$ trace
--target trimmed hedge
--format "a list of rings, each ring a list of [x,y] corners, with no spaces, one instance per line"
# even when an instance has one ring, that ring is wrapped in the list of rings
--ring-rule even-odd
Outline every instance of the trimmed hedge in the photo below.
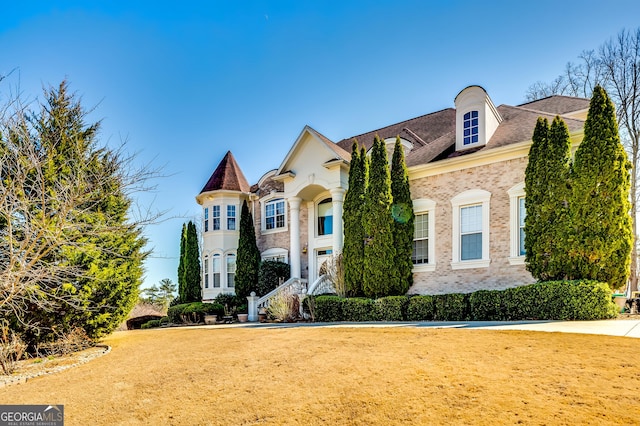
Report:
[[[363,298],[344,298],[342,305],[342,313],[343,321],[377,321],[377,316],[375,302],[373,299]]]
[[[388,296],[375,300],[375,308],[377,319],[381,321],[402,321],[407,320],[407,310],[409,303],[409,299],[405,296]]]
[[[343,311],[342,307],[343,303],[346,299],[338,296],[317,296],[315,299],[315,317],[317,322],[330,322],[343,321]]]
[[[203,322],[205,314],[215,314],[219,316],[224,315],[224,306],[217,303],[210,303],[194,302],[192,303],[175,305],[168,309],[167,316],[170,322],[175,324],[193,322],[191,323]]]
[[[430,321],[434,319],[435,315],[435,309],[433,300],[433,296],[427,295],[420,295],[416,296],[410,296],[407,309],[407,319],[410,321]]]
[[[593,281],[580,280],[576,281],[556,281],[539,283],[502,290],[483,290],[468,294],[457,294],[406,296],[391,296],[378,299],[354,298],[342,298],[338,296],[313,296],[315,301],[315,320],[321,322],[352,321],[401,321],[406,320],[415,321],[518,320],[588,320],[614,318],[617,314],[617,309],[611,298],[611,293],[607,284]]]

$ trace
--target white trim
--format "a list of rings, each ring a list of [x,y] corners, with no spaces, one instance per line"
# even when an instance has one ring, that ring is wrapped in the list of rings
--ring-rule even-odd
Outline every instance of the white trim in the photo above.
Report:
[[[274,233],[287,232],[288,230],[288,205],[287,200],[282,192],[272,192],[272,193],[259,200],[261,212],[261,218],[260,231],[261,235],[274,234]],[[276,227],[272,229],[266,229],[266,205],[277,200],[282,200],[284,203],[284,227]]]
[[[265,260],[269,258],[278,257],[279,257],[283,256],[285,260],[285,263],[289,264],[288,254],[288,250],[283,248],[277,247],[273,248],[271,248],[266,250],[261,253],[261,260]]]
[[[491,193],[487,191],[479,189],[474,189],[460,193],[451,199],[453,215],[452,226],[452,257],[451,266],[453,270],[460,269],[479,268],[488,267],[491,261],[489,254],[490,244],[489,245],[490,231],[490,201]],[[471,205],[482,205],[482,259],[460,260],[461,253],[460,250],[460,209]]]
[[[508,258],[510,265],[521,265],[525,264],[525,255],[520,255],[520,248],[519,209],[519,199],[525,196],[524,182],[515,185],[507,191],[509,196],[510,204],[509,227],[510,231],[510,255]]]
[[[435,237],[436,233],[435,229],[435,214],[436,202],[430,199],[417,199],[413,201],[413,209],[415,215],[424,214],[428,214],[428,263],[414,265],[412,270],[414,273],[423,272],[431,272],[435,271],[436,265],[436,252]]]

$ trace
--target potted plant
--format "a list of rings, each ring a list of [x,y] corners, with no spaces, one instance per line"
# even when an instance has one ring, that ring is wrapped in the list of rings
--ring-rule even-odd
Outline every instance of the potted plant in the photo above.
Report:
[[[237,307],[237,317],[239,322],[242,323],[247,322],[248,318],[248,308],[246,304],[244,304]]]
[[[223,311],[224,307],[217,303],[204,303],[203,306],[204,321],[206,325],[216,324],[218,317],[219,313]]]

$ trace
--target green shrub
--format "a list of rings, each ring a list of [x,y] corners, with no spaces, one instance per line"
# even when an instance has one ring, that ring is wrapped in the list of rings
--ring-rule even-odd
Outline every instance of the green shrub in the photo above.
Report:
[[[210,303],[194,302],[192,303],[176,305],[169,308],[167,313],[168,321],[175,324],[184,323],[203,322],[205,314],[213,314],[221,316],[224,314],[224,307],[218,303]]]
[[[377,317],[374,300],[366,298],[345,298],[342,303],[343,321],[375,321]]]
[[[434,313],[435,315],[434,307],[433,296],[428,295],[410,296],[407,307],[407,320],[412,321],[430,321],[434,319]]]
[[[258,296],[263,296],[278,287],[279,283],[281,279],[287,280],[290,276],[290,267],[287,263],[271,260],[265,260],[260,263],[258,277],[258,283],[256,292]]]
[[[218,303],[203,303],[202,306],[202,313],[205,314],[217,315],[221,318],[224,314],[224,306]]]
[[[226,307],[230,310],[234,309],[237,305],[237,300],[238,298],[233,294],[223,293],[221,293],[215,297],[213,301],[213,303],[219,304],[223,306],[223,308]]]
[[[182,316],[183,310],[190,304],[177,304],[179,305],[175,305],[168,308],[167,315],[171,323],[177,324],[182,323]]]
[[[550,281],[512,288],[502,291],[479,291],[469,295],[469,301],[471,316],[474,320],[534,320],[538,319],[553,320],[585,320],[615,318],[615,305],[611,300],[611,293],[607,284],[593,281],[580,280],[578,281]]]
[[[467,295],[458,293],[453,293],[451,294],[433,295],[434,309],[434,320],[443,321],[463,321],[469,319],[469,312]]]
[[[147,329],[160,327],[161,323],[161,320],[157,319],[159,320],[151,320],[146,322],[141,325],[141,329]]]
[[[380,298],[375,301],[375,307],[377,319],[383,321],[403,321],[407,319],[407,308],[410,300],[405,296],[388,296],[386,297]]]
[[[315,299],[315,317],[317,322],[328,322],[343,321],[343,302],[345,299],[338,296],[317,296]]]
[[[481,290],[470,294],[469,297],[469,302],[471,314],[471,319],[476,320],[483,320],[487,321],[492,320],[504,320],[504,308],[502,304],[504,299],[505,291],[491,290]]]
[[[170,320],[168,316],[165,316],[160,319],[160,321],[161,325],[165,325],[170,323]]]

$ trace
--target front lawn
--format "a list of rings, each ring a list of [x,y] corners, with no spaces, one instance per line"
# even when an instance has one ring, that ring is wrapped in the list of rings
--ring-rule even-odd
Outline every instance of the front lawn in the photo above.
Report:
[[[0,388],[1,404],[64,404],[66,425],[151,425],[230,425],[253,424],[321,425],[422,424],[633,424],[637,422],[637,367],[634,363],[640,346],[638,339],[603,336],[535,332],[409,328],[177,328],[119,332],[104,340],[114,349],[109,354],[63,372],[31,380],[25,384]]]

